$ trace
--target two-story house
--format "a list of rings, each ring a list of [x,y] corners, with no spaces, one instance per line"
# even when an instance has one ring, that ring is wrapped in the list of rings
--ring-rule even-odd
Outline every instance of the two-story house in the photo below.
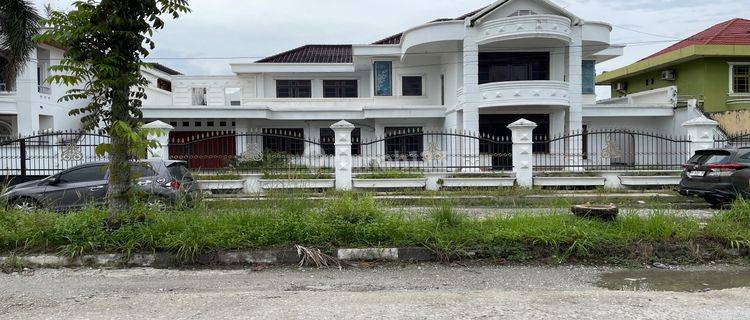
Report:
[[[581,130],[586,126],[612,126],[612,120],[628,113],[653,117],[654,113],[618,110],[608,107],[585,110],[595,104],[595,64],[622,55],[623,46],[610,44],[611,26],[605,23],[584,20],[547,0],[503,0],[455,18],[438,19],[368,44],[306,45],[250,63],[231,63],[232,76],[194,76],[163,73],[157,76],[143,107],[144,116],[150,120],[161,120],[174,126],[173,139],[201,132],[277,130],[315,140],[332,136],[329,126],[338,120],[346,120],[358,127],[353,133],[361,139],[386,136],[393,132],[405,130],[452,130],[509,136],[507,125],[523,117],[538,124],[535,135],[546,136]],[[670,117],[671,108],[659,108],[659,116]],[[413,152],[405,141],[402,152]],[[278,144],[279,152],[293,147]]]
[[[675,87],[680,100],[697,99],[701,108],[721,123],[727,131],[734,132],[750,129],[750,20],[742,19],[733,19],[713,26],[630,65],[597,76],[597,84],[611,86],[612,96],[616,98],[624,98],[646,94],[669,87]]]

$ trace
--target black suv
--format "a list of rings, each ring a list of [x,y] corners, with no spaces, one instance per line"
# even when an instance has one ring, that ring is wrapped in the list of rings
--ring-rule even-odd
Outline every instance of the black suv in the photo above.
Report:
[[[76,209],[88,205],[105,205],[108,188],[108,171],[106,162],[96,162],[81,165],[71,168],[41,180],[24,183],[10,187],[0,196],[12,207],[19,210],[49,209],[64,211]],[[143,160],[133,165],[131,174],[136,178],[136,185],[138,189],[146,198],[146,203],[151,207],[162,209],[181,198],[191,203],[196,197],[198,189],[184,161]]]
[[[718,208],[741,197],[750,197],[750,147],[744,148],[711,149],[698,151],[684,166],[684,170],[679,188],[679,193],[686,196],[701,196],[714,207]]]

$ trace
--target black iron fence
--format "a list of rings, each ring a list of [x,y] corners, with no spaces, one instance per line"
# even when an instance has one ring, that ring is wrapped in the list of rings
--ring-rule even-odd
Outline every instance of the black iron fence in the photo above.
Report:
[[[690,157],[690,141],[687,137],[658,135],[653,133],[625,130],[598,130],[596,131],[583,131],[556,137],[534,137],[534,152],[535,170],[541,171],[584,170],[600,171],[613,170],[678,170]]]
[[[96,147],[101,144],[109,142],[109,137],[92,133],[80,132],[55,132],[51,133],[43,133],[15,139],[4,140],[0,142],[0,176],[47,176],[84,163],[107,160],[107,158],[96,154]]]
[[[424,131],[413,129],[406,129],[390,132],[384,137],[378,137],[367,140],[353,139],[353,170],[358,172],[392,170],[409,171],[512,171],[512,142],[510,137],[476,134],[454,131]]]
[[[733,147],[737,148],[744,147],[750,147],[750,131],[746,132],[725,136],[724,138],[716,139],[714,144],[716,148]]]
[[[243,173],[274,172],[278,171],[293,172],[314,172],[327,171],[332,172],[334,156],[332,149],[328,145],[318,141],[304,138],[304,134],[301,130],[291,129],[264,129],[245,133],[229,132],[185,133],[175,132],[171,133],[168,147],[170,159],[187,161],[190,168],[194,170],[206,172],[230,170]],[[333,146],[332,139],[329,144]]]

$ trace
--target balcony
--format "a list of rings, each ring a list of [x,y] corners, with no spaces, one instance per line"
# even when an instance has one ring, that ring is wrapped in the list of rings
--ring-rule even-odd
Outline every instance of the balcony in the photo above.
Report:
[[[16,92],[0,90],[0,114],[17,114],[17,97]]]
[[[571,39],[571,20],[567,17],[552,15],[531,15],[529,16],[520,16],[484,22],[479,27],[479,35],[476,43],[481,45],[501,41],[528,38],[548,38],[561,40],[569,43]]]
[[[545,106],[570,106],[570,90],[568,82],[545,80],[539,81],[518,81],[496,82],[483,84],[479,86],[480,92],[480,103],[479,107],[516,106],[534,105]]]

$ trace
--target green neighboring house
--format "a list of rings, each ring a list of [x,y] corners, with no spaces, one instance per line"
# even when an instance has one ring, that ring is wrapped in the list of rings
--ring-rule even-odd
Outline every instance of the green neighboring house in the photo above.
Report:
[[[676,85],[680,101],[695,98],[704,112],[708,113],[730,113],[739,115],[731,118],[738,120],[740,129],[747,130],[750,125],[750,19],[734,19],[716,25],[631,65],[601,74],[596,79],[597,85],[611,85],[613,98],[623,97],[632,94]],[[721,123],[727,127],[729,123]],[[715,119],[721,118],[718,114]]]

